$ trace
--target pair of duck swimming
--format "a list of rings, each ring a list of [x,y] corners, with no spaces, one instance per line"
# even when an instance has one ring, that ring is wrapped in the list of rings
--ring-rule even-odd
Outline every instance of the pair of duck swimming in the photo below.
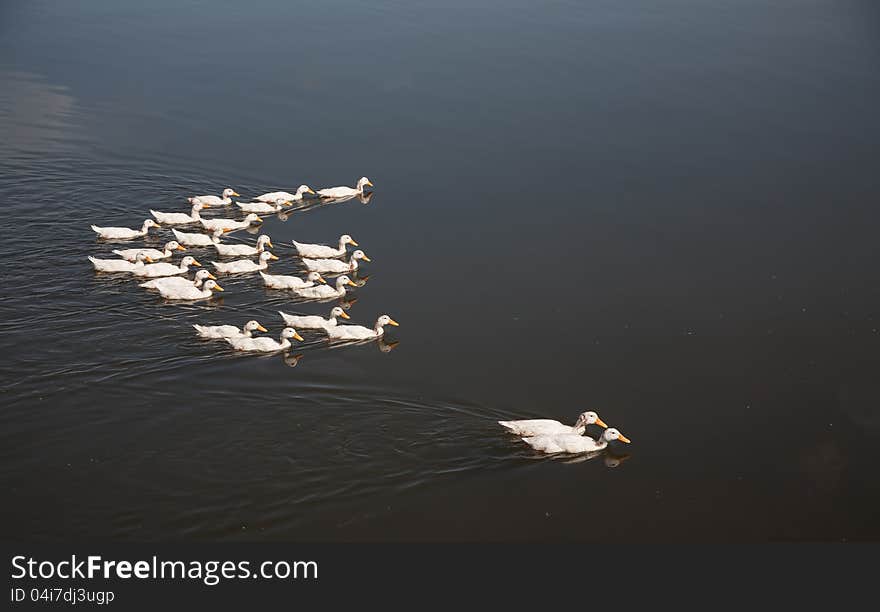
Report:
[[[497,422],[509,432],[520,436],[523,441],[535,450],[548,454],[567,453],[571,454],[595,452],[605,449],[614,440],[629,444],[631,441],[616,429],[608,427],[594,411],[588,411],[579,415],[574,425],[569,426],[555,420],[547,419],[536,419],[500,421]],[[595,424],[603,428],[604,432],[596,439],[586,435],[587,426]]]
[[[319,329],[324,331],[331,340],[363,340],[379,338],[384,335],[384,325],[398,326],[399,324],[387,315],[381,315],[372,329],[364,326],[354,325],[337,325],[337,317],[350,318],[339,306],[332,308],[329,319],[314,315],[300,316],[279,312],[287,326],[282,331],[278,341],[268,337],[253,337],[253,332],[258,331],[267,332],[268,330],[255,320],[249,321],[241,328],[230,325],[207,326],[195,324],[193,326],[199,336],[208,339],[224,339],[236,350],[255,352],[273,352],[288,349],[291,345],[291,339],[303,341],[296,328],[305,329]]]

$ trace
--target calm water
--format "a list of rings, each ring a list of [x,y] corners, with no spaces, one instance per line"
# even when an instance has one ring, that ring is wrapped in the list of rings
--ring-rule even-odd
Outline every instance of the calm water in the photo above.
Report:
[[[880,286],[877,274],[880,15],[873,2],[720,0],[535,2],[380,0],[120,3],[7,0],[0,5],[0,183],[5,221],[1,226],[0,488],[4,491],[2,535],[41,538],[364,540],[852,540],[880,538]],[[284,293],[266,291],[255,274],[226,281],[222,298],[190,305],[168,304],[122,275],[95,275],[85,257],[115,248],[96,241],[89,224],[139,226],[149,209],[186,211],[184,197],[233,187],[246,196],[281,188],[351,184],[365,173],[377,186],[368,204],[355,200],[265,220],[264,229],[277,245],[276,274],[298,270],[289,241],[330,242],[349,232],[370,256],[347,312],[366,325],[385,311],[401,322],[385,343],[330,348],[314,333],[287,356],[247,357],[194,337],[189,324],[260,321],[278,335],[278,309],[323,315],[330,306],[297,303]],[[538,458],[498,430],[497,418],[541,416],[569,421],[590,408],[632,438],[628,457],[601,456],[588,461]],[[165,229],[150,244],[169,240]]]

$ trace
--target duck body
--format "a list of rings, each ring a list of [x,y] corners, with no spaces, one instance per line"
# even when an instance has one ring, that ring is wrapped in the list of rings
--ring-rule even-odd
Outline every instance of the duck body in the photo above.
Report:
[[[591,453],[605,449],[612,440],[619,440],[627,444],[631,442],[617,430],[613,428],[607,428],[597,441],[587,436],[570,433],[547,434],[520,438],[527,444],[535,450],[548,454],[566,453],[570,454]]]
[[[346,294],[345,285],[355,286],[354,284],[348,277],[343,275],[337,278],[334,288],[325,284],[314,286],[295,288],[291,288],[297,295],[304,298],[321,300],[342,297]]]
[[[250,256],[257,255],[263,252],[267,246],[272,246],[271,239],[266,235],[260,235],[255,246],[244,244],[230,244],[214,243],[215,248],[220,256]]]
[[[101,259],[90,256],[88,258],[96,271],[103,272],[133,272],[145,268],[145,261],[151,261],[145,256],[141,256],[137,261],[133,263],[123,259]]]
[[[311,287],[322,281],[319,274],[312,278],[311,273],[307,279],[303,279],[295,276],[285,275],[273,275],[267,274],[261,271],[260,274],[266,286],[273,289],[293,289]]]
[[[528,420],[506,421],[498,421],[499,424],[511,433],[523,436],[528,436],[551,435],[564,434],[583,435],[585,428],[582,426],[572,426],[566,425],[558,421],[550,419],[526,419]]]
[[[310,271],[315,271],[325,273],[342,273],[353,272],[357,270],[358,266],[357,260],[352,260],[347,262],[337,259],[324,258],[322,259],[313,259],[303,258],[302,262],[305,268]]]
[[[223,289],[212,280],[208,280],[201,287],[197,287],[193,284],[176,286],[168,286],[162,285],[158,287],[159,292],[163,298],[173,300],[197,300],[210,298],[213,294],[213,290],[223,291]]]
[[[330,317],[326,319],[317,315],[292,315],[279,311],[279,313],[287,325],[299,329],[324,329],[337,326],[337,317],[350,318],[338,305],[331,310]]]
[[[198,271],[193,279],[189,279],[182,276],[175,276],[159,277],[139,284],[140,287],[151,289],[158,289],[162,286],[169,287],[186,287],[190,285],[200,288],[203,282],[208,279],[217,279],[211,273],[203,269]]]
[[[268,261],[271,259],[278,259],[278,257],[264,250],[261,254],[257,262],[247,259],[243,259],[225,263],[216,262],[212,261],[211,263],[218,272],[225,273],[240,273],[258,271],[264,270],[268,268]]]
[[[91,225],[91,229],[98,234],[101,238],[109,240],[127,240],[146,236],[150,227],[160,227],[152,220],[148,219],[143,222],[142,229],[138,230],[122,227],[103,227],[95,225]]]
[[[219,256],[252,256],[260,253],[264,249],[259,249],[251,245],[239,244],[234,245],[230,244],[215,243],[214,245],[217,251]]]
[[[189,214],[176,212],[165,212],[150,210],[151,215],[159,222],[168,225],[179,225],[196,223],[201,220],[199,211],[209,206],[201,203],[194,203]]]
[[[230,188],[226,188],[222,193],[222,196],[208,195],[196,196],[187,198],[187,201],[192,204],[199,203],[211,206],[220,206],[232,204],[231,196],[239,197],[239,194]]]
[[[364,186],[374,186],[366,177],[362,177],[358,182],[355,188],[344,186],[320,189],[316,193],[323,198],[332,198],[351,197],[357,195],[362,194]]]
[[[157,288],[162,297],[166,299],[179,300],[197,300],[210,298],[213,294],[211,290],[197,287],[192,284],[187,285],[171,286],[162,285]]]
[[[284,191],[269,192],[256,197],[255,200],[267,203],[274,203],[279,200],[290,201],[299,201],[303,199],[306,193],[316,194],[311,188],[306,185],[302,185],[298,188],[296,193],[291,193]]]
[[[376,330],[364,326],[354,325],[337,325],[335,326],[326,328],[329,338],[333,340],[361,340],[381,337],[385,330]]]
[[[194,324],[193,327],[199,336],[209,339],[240,338],[244,337],[251,338],[253,331],[268,331],[256,321],[250,321],[241,328],[231,325],[227,325],[207,326]]]
[[[359,245],[347,234],[340,237],[338,248],[325,245],[300,243],[294,240],[292,242],[301,257],[306,258],[318,259],[325,258],[337,258],[346,254],[346,244]]]
[[[584,435],[588,426],[593,425],[603,428],[608,427],[594,411],[588,411],[580,414],[574,424],[570,426],[555,420],[547,419],[534,419],[498,421],[499,424],[511,433],[522,436],[530,436],[564,434]]]
[[[225,231],[229,231],[243,229],[250,226],[254,222],[263,220],[254,213],[249,213],[243,220],[239,221],[227,218],[201,219],[201,223],[204,228],[210,230],[215,230],[220,229]]]
[[[130,249],[124,249],[112,250],[113,253],[126,260],[132,262],[136,261],[138,254],[142,254],[153,260],[165,259],[170,258],[175,250],[186,250],[175,241],[167,243],[162,250],[152,248]]]
[[[201,266],[192,256],[186,256],[176,265],[165,262],[161,262],[144,266],[132,272],[138,276],[151,277],[161,277],[185,274],[188,270],[190,265]]]
[[[209,246],[219,243],[222,230],[216,231],[212,235],[201,233],[185,233],[173,228],[172,232],[179,243],[186,246]]]
[[[356,325],[338,325],[324,329],[331,340],[364,340],[382,337],[384,334],[384,326],[389,325],[398,326],[398,323],[392,319],[387,315],[381,315],[373,328]]]
[[[270,214],[280,212],[283,208],[283,204],[278,202],[272,204],[263,202],[252,202],[246,203],[236,202],[236,204],[243,212],[250,213]],[[283,203],[287,203],[287,200],[282,200]]]
[[[601,450],[607,447],[607,442],[603,440],[597,441],[589,437],[573,433],[559,433],[555,434],[546,434],[521,438],[523,441],[535,450],[548,454],[567,453],[571,454],[593,452]]]
[[[302,339],[295,329],[288,327],[282,331],[279,340],[275,340],[271,338],[265,337],[250,338],[246,337],[224,338],[235,350],[253,352],[274,352],[284,350],[291,346],[290,338],[294,338],[301,341]]]
[[[358,260],[362,259],[367,261],[371,261],[362,250],[358,250],[353,253],[348,262],[342,261],[338,259],[328,258],[316,259],[302,258],[302,262],[307,270],[328,273],[342,273],[353,272],[357,270],[359,265]]]

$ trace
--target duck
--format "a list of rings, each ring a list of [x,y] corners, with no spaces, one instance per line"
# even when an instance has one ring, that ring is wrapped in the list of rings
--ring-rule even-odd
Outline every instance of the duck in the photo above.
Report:
[[[604,428],[608,427],[594,411],[588,411],[580,414],[574,425],[569,426],[555,420],[547,419],[537,419],[498,421],[499,424],[511,433],[522,436],[552,435],[561,433],[581,435],[585,433],[587,425],[596,424]]]
[[[157,289],[160,287],[165,287],[180,286],[185,287],[191,285],[200,288],[203,282],[209,279],[216,280],[216,277],[206,269],[200,269],[195,274],[193,279],[191,280],[183,276],[169,276],[156,278],[139,284],[140,287],[151,289]]]
[[[317,315],[291,315],[278,310],[279,313],[287,325],[293,327],[300,329],[325,329],[328,327],[333,327],[337,325],[337,316],[347,320],[351,317],[339,306],[334,306],[330,311],[330,316],[326,319]]]
[[[241,328],[231,325],[206,326],[195,324],[193,326],[199,336],[209,339],[216,339],[246,337],[251,338],[254,331],[267,332],[267,329],[255,320],[250,320]]]
[[[146,263],[153,262],[149,256],[142,254],[138,254],[134,263],[128,261],[124,259],[100,259],[90,256],[88,258],[96,271],[103,272],[132,272],[144,268]]]
[[[161,223],[172,225],[196,223],[201,220],[200,211],[211,206],[210,205],[197,202],[192,205],[190,214],[175,212],[161,212],[150,209],[150,213]]]
[[[187,250],[176,241],[170,241],[166,243],[161,251],[153,248],[128,249],[114,250],[111,252],[128,261],[135,262],[138,254],[142,253],[153,260],[166,259],[171,257],[174,251],[182,251]]]
[[[388,315],[381,315],[376,322],[374,328],[356,325],[338,325],[324,328],[331,340],[362,340],[383,337],[385,325],[399,326],[399,324]]]
[[[279,341],[266,337],[251,338],[247,337],[224,338],[234,349],[241,351],[258,352],[272,352],[284,350],[291,346],[290,339],[303,340],[294,328],[286,327],[281,332]]]
[[[190,265],[201,267],[201,264],[191,256],[186,256],[176,265],[166,262],[154,263],[132,271],[136,276],[155,277],[173,276],[187,273]]]
[[[207,195],[196,196],[187,198],[187,201],[192,204],[199,203],[215,206],[230,205],[232,202],[231,196],[240,197],[238,193],[231,188],[226,188],[223,191],[221,196]]]
[[[532,436],[520,438],[535,450],[549,454],[565,453],[574,454],[595,452],[606,448],[611,441],[618,440],[627,444],[632,442],[615,428],[607,428],[598,440],[585,436],[572,433],[564,433]]]
[[[347,276],[343,275],[336,278],[335,288],[331,287],[326,284],[308,287],[292,288],[295,293],[302,297],[312,299],[330,299],[344,296],[346,292],[345,285],[356,286]]]
[[[141,229],[137,230],[123,227],[102,227],[91,224],[91,229],[98,234],[100,238],[111,240],[118,239],[131,239],[146,236],[150,228],[157,228],[162,227],[152,219],[146,219],[143,223]]]
[[[223,292],[224,290],[215,280],[207,280],[200,288],[193,285],[185,286],[161,286],[157,288],[164,299],[179,300],[196,300],[209,298],[213,295],[213,291],[218,291]]]
[[[348,262],[330,258],[314,259],[303,258],[302,262],[307,270],[328,273],[334,273],[353,272],[358,269],[358,260],[371,261],[362,250],[355,250],[352,254]]]
[[[270,214],[282,211],[284,206],[290,206],[290,201],[280,198],[271,203],[259,202],[250,202],[248,203],[236,202],[236,204],[243,212],[250,213],[257,213]]]
[[[228,263],[220,263],[212,261],[211,263],[218,272],[227,273],[235,273],[250,272],[267,269],[268,265],[268,261],[280,259],[276,256],[268,251],[261,252],[257,262],[247,259],[236,260]]]
[[[307,275],[306,280],[294,276],[280,275],[273,275],[267,274],[261,271],[260,274],[264,281],[265,286],[274,289],[291,289],[311,287],[318,283],[327,284],[318,272],[311,272]]]
[[[250,226],[253,222],[262,222],[263,220],[255,213],[249,213],[243,220],[239,221],[227,218],[201,219],[201,223],[204,228],[210,230],[221,229],[227,232],[234,230],[243,229]]]
[[[359,179],[355,188],[344,186],[321,189],[317,190],[317,195],[323,198],[337,198],[362,194],[365,186],[373,187],[373,183],[365,176]]]
[[[220,256],[252,256],[263,252],[266,247],[273,247],[271,239],[268,235],[263,234],[259,236],[255,246],[244,244],[223,244],[218,242],[214,243],[215,248]]]
[[[277,200],[282,199],[288,201],[301,201],[306,193],[315,195],[315,190],[304,184],[298,187],[296,193],[292,194],[285,191],[279,191],[262,194],[253,199],[259,201],[269,203],[277,202]]]
[[[339,240],[339,247],[335,248],[325,245],[300,243],[294,240],[292,242],[301,257],[306,258],[333,258],[345,255],[346,251],[346,245],[350,244],[354,246],[360,246],[355,242],[349,234],[343,234]]]

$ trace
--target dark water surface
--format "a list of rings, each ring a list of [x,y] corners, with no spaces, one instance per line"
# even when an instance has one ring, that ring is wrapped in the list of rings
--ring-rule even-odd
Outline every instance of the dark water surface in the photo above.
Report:
[[[151,2],[6,0],[0,6],[0,161],[2,296],[0,303],[0,487],[4,492],[1,534],[41,538],[369,540],[852,540],[880,538],[880,284],[878,280],[880,16],[874,2],[724,0],[529,2],[473,1]],[[223,298],[189,305],[167,304],[123,275],[96,275],[85,258],[117,247],[97,242],[89,224],[139,226],[149,209],[186,211],[184,197],[233,187],[245,197],[283,187],[351,185],[363,174],[376,183],[374,196],[267,219],[263,229],[277,246],[276,274],[297,270],[289,241],[330,242],[349,232],[371,257],[348,313],[366,325],[385,311],[401,323],[384,343],[329,348],[315,333],[287,356],[238,356],[221,343],[197,340],[189,324],[260,321],[278,335],[277,309],[324,314],[330,305],[296,304],[284,293],[266,291],[255,273],[227,281]],[[497,418],[541,416],[570,421],[589,408],[634,440],[625,459],[602,456],[586,461],[539,458],[498,429]],[[149,244],[171,239],[164,229]]]

